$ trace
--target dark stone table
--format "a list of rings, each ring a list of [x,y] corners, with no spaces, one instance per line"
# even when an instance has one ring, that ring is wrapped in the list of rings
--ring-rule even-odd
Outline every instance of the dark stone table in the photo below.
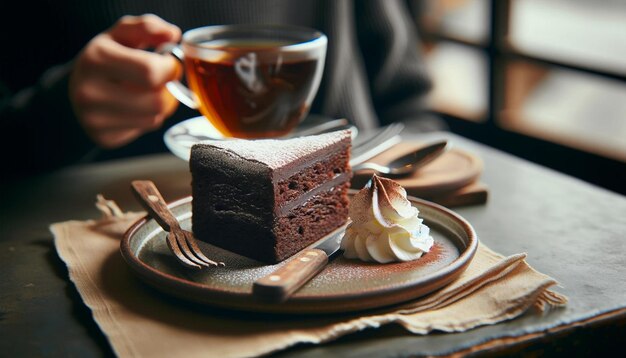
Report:
[[[358,357],[369,356],[385,357],[439,355],[454,353],[477,355],[595,355],[611,352],[623,357],[626,350],[619,339],[626,336],[626,197],[593,186],[578,180],[449,133],[432,133],[423,135],[405,135],[417,139],[449,138],[455,146],[475,153],[485,161],[481,180],[490,187],[487,204],[453,208],[472,223],[482,241],[492,249],[504,255],[527,252],[530,265],[560,282],[561,286],[554,289],[570,298],[567,307],[539,315],[526,315],[511,321],[454,334],[435,333],[425,336],[413,335],[394,325],[350,335],[325,345],[299,345],[276,355],[301,357],[324,356]],[[93,357],[113,355],[112,350],[70,281],[64,264],[57,256],[49,229],[51,223],[73,219],[80,220],[99,218],[100,214],[94,206],[97,193],[116,201],[123,210],[142,210],[130,193],[129,182],[134,179],[154,180],[168,202],[190,194],[190,179],[187,163],[169,154],[164,154],[75,167],[22,181],[1,189],[0,258],[0,357]]]

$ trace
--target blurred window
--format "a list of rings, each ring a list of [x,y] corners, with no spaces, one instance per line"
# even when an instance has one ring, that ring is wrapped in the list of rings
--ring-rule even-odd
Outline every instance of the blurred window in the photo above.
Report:
[[[429,97],[430,106],[440,112],[478,122],[485,120],[488,106],[488,62],[484,53],[474,48],[464,45],[442,42],[433,45],[426,50],[426,64],[433,79],[434,85]]]
[[[541,139],[622,162],[626,162],[626,0],[412,0],[412,4],[423,41],[424,50],[435,84],[430,103],[433,110],[450,116],[455,120],[472,122]]]
[[[452,0],[420,0],[421,12],[421,16],[420,23],[426,28],[429,33],[440,33],[456,39],[478,44],[487,42],[490,36],[489,21],[490,10],[488,1],[480,0],[470,0],[466,1]]]
[[[618,0],[513,0],[511,4],[509,39],[511,46],[523,53],[575,65],[585,66],[603,71],[626,74],[626,1]]]

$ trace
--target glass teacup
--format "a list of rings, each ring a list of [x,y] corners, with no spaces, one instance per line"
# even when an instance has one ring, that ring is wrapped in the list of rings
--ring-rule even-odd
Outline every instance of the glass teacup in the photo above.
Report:
[[[168,89],[181,102],[201,112],[224,137],[239,138],[262,138],[279,137],[290,133],[306,116],[319,87],[324,67],[327,44],[327,37],[317,30],[292,26],[251,24],[210,26],[193,29],[184,33],[180,44],[169,44],[160,49],[161,53],[172,53],[183,62],[188,88],[178,81],[168,82]]]

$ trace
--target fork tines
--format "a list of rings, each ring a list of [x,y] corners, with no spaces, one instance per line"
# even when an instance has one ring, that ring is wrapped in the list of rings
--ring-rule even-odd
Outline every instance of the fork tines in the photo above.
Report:
[[[167,236],[167,243],[172,252],[173,252],[181,263],[187,267],[197,269],[212,267],[225,266],[224,262],[216,262],[206,257],[196,243],[192,233],[184,230],[179,231],[173,230]]]

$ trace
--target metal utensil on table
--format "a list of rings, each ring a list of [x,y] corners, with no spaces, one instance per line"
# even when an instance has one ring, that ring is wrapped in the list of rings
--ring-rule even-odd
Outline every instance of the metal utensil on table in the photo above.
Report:
[[[131,183],[133,192],[138,200],[148,212],[153,219],[167,232],[167,244],[170,249],[178,261],[188,268],[199,269],[210,267],[225,266],[221,262],[219,263],[208,258],[204,255],[198,246],[191,232],[182,229],[179,223],[167,206],[165,201],[153,182],[148,180],[136,180]]]
[[[376,171],[378,174],[389,177],[401,177],[413,174],[418,169],[431,162],[445,152],[448,147],[448,142],[445,140],[441,140],[421,147],[413,151],[403,155],[393,160],[386,165],[382,165],[374,162],[363,162],[352,167],[353,172],[370,169]]]
[[[353,143],[351,154],[350,165],[354,167],[354,166],[363,162],[385,151],[401,141],[400,134],[404,128],[404,123],[396,122],[372,131],[361,131]]]
[[[278,303],[286,301],[289,297],[322,270],[333,256],[340,251],[340,245],[343,231],[339,230],[331,234],[326,238],[312,247],[301,251],[293,257],[286,263],[275,271],[255,281],[253,285],[253,295],[264,301]]]
[[[314,124],[310,126],[301,128],[290,134],[286,137],[298,137],[302,136],[315,135],[329,132],[340,129],[345,128],[349,125],[349,121],[345,118],[341,118]]]

